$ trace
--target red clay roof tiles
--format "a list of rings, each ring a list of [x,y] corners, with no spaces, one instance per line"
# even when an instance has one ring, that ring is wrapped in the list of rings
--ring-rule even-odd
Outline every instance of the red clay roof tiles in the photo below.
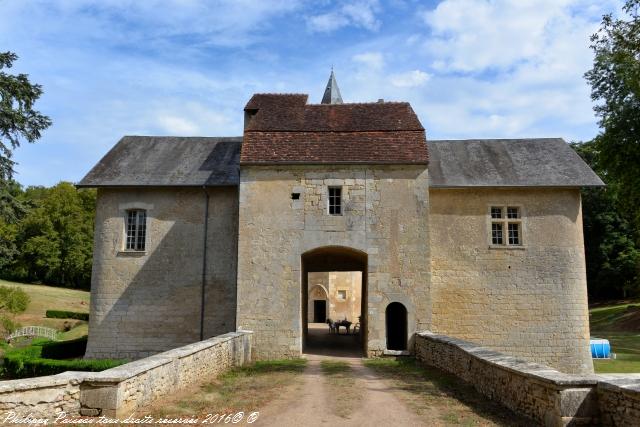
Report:
[[[321,163],[426,164],[428,160],[426,140],[424,129],[409,103],[401,102],[342,104],[306,104],[307,94],[255,94],[244,109],[249,117],[246,124],[241,156],[241,164],[259,164],[292,163],[298,164]]]

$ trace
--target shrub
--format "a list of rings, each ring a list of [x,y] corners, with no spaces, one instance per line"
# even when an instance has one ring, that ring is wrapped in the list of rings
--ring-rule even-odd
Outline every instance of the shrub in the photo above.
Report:
[[[49,318],[70,319],[74,319],[88,321],[89,319],[89,313],[75,312],[71,311],[55,310],[46,310],[46,317]]]
[[[80,338],[71,340],[55,342],[48,342],[42,345],[41,357],[49,359],[67,359],[81,357],[85,354],[87,342],[87,337],[85,336]]]
[[[23,378],[58,374],[67,371],[101,371],[107,369],[126,363],[126,360],[114,360],[110,359],[94,360],[75,359],[67,360],[48,359],[41,356],[44,347],[51,344],[62,344],[65,342],[57,343],[51,341],[34,343],[30,346],[17,349],[7,349],[4,358],[4,374],[10,378]]]

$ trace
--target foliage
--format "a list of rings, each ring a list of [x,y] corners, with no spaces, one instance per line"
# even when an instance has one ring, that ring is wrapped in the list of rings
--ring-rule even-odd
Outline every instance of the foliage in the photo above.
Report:
[[[634,223],[637,239],[640,226],[640,17],[639,12],[640,0],[627,0],[623,10],[627,17],[615,20],[611,14],[604,16],[599,31],[590,38],[595,56],[593,66],[585,75],[592,88],[591,97],[596,102],[595,111],[600,120],[601,133],[595,139],[601,162],[611,180],[617,184],[618,203],[622,205],[624,210],[629,212]]]
[[[54,341],[46,343],[42,345],[41,357],[49,359],[66,359],[70,358],[83,357],[86,351],[87,341],[87,336],[75,339],[64,341]]]
[[[11,75],[1,70],[9,69],[18,58],[17,54],[10,52],[0,53],[0,183],[10,181],[12,176],[14,163],[11,159],[12,151],[20,145],[21,140],[25,140],[30,143],[37,141],[41,136],[41,132],[51,125],[51,120],[33,108],[34,104],[43,93],[41,85],[31,84],[26,74]]]
[[[88,321],[89,319],[89,313],[78,312],[58,310],[47,310],[44,316],[48,318],[69,319],[74,319]]]
[[[67,371],[100,371],[114,367],[127,362],[124,360],[101,359],[99,360],[81,359],[72,359],[66,360],[52,359],[43,357],[43,349],[53,343],[49,341],[39,340],[34,340],[30,346],[19,348],[10,348],[6,350],[3,363],[4,375],[10,378],[23,378],[56,374]]]
[[[607,183],[607,189],[588,188],[582,190],[583,216],[588,289],[591,299],[625,298],[629,296],[640,295],[640,248],[633,238],[634,228],[618,201],[620,187],[614,179],[607,174],[600,161],[599,145],[593,141],[580,144],[574,142],[573,147],[583,158]]]
[[[30,298],[24,290],[16,287],[0,286],[0,324],[2,327],[4,333],[9,333],[16,329],[19,326],[12,317],[25,311],[29,304]]]
[[[4,263],[0,262],[0,277],[29,282],[45,282],[63,286],[88,288],[90,283],[92,259],[93,233],[96,194],[95,190],[77,190],[71,183],[61,182],[52,188],[32,187],[22,190],[19,186],[14,189],[15,197],[25,208],[24,213],[13,223],[0,220],[0,253],[7,253]],[[2,243],[3,235],[6,241]]]

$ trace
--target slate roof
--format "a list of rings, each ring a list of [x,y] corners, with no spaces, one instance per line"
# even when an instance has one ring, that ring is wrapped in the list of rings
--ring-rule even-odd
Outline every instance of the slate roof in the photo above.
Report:
[[[307,104],[307,94],[255,94],[244,107],[247,117],[240,162],[245,165],[278,164],[428,164],[426,139],[423,127],[409,103],[396,102],[334,104]]]
[[[572,187],[605,186],[602,181],[564,140],[559,138],[545,139],[497,139],[475,140],[428,140],[430,159],[429,168],[430,188],[489,187]]]
[[[237,186],[239,182],[239,157],[242,137],[168,137],[146,136],[124,136],[76,186],[81,187],[157,186]]]
[[[321,103],[322,104],[342,104],[343,102],[341,95],[335,76],[333,69],[332,69]]]

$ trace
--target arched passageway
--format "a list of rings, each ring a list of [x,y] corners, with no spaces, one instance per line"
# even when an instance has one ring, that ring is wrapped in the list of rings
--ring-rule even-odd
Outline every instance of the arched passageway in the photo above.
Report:
[[[366,353],[366,309],[367,299],[366,295],[367,259],[366,253],[351,248],[338,246],[330,246],[315,249],[304,253],[301,258],[302,270],[301,281],[302,301],[301,314],[303,326],[303,352],[308,353],[324,354],[339,356],[361,356]],[[348,328],[343,325],[332,331],[328,324],[319,322],[323,308],[326,321],[344,321],[350,324]],[[328,293],[325,305],[319,295],[319,287]],[[320,273],[326,273],[327,279],[323,286],[316,286],[316,282],[322,281]]]
[[[387,350],[407,350],[407,311],[404,305],[398,302],[392,302],[387,307],[385,311],[386,332]]]

